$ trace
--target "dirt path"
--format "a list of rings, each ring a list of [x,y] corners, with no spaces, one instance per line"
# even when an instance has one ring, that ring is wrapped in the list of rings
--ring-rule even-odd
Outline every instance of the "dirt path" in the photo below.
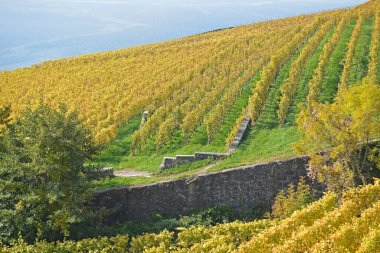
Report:
[[[216,161],[206,166],[204,169],[197,173],[197,175],[202,175],[206,174],[209,169],[219,163],[219,161]]]
[[[186,180],[186,183],[190,183],[194,181],[194,180],[200,176],[207,174],[208,170],[212,167],[219,163],[220,161],[217,160],[210,164],[205,167],[197,173],[194,175],[190,177]]]
[[[152,177],[152,174],[147,172],[139,171],[135,171],[128,169],[122,169],[124,170],[120,170],[114,171],[114,176],[117,177]],[[203,168],[202,170],[195,174],[192,178],[195,177],[206,174],[208,170],[219,162],[220,161],[216,161],[212,163]]]

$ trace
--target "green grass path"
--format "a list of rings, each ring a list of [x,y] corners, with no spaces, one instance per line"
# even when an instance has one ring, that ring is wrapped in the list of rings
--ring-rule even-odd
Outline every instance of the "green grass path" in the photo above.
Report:
[[[350,85],[353,85],[359,82],[367,75],[368,71],[368,66],[370,58],[369,59],[371,39],[374,26],[374,18],[369,19],[365,20],[361,29],[357,44],[355,48],[352,67],[350,71]]]
[[[305,104],[309,89],[308,88],[308,83],[312,78],[315,70],[318,65],[320,56],[321,56],[324,46],[332,36],[336,28],[335,26],[329,33],[327,33],[325,37],[315,51],[311,57],[306,61],[301,78],[297,86],[295,95],[289,108],[288,114],[285,122],[285,126],[295,126],[295,119],[299,112],[298,104]]]
[[[347,46],[356,23],[356,21],[351,21],[345,28],[337,45],[334,51],[331,56],[326,68],[325,75],[319,98],[319,102],[326,103],[331,103],[333,100],[337,92],[338,86],[340,80],[340,76],[343,70],[342,62],[345,56],[347,50]]]

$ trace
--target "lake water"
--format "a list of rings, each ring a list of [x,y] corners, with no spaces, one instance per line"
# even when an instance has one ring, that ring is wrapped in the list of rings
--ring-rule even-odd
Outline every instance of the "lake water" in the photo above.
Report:
[[[364,0],[222,0],[79,0],[0,0],[0,70],[11,69],[28,66],[46,60],[121,48],[182,37],[207,31],[265,20],[336,8],[353,6],[365,2]]]

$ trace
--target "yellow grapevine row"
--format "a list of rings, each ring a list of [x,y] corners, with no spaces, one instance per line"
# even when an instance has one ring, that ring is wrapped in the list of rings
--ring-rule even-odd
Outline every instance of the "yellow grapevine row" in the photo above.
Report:
[[[315,244],[319,241],[327,238],[341,227],[340,226],[348,222],[352,222],[352,219],[358,215],[378,201],[380,197],[380,185],[375,186],[371,185],[359,190],[355,190],[355,196],[351,197],[343,202],[341,206],[330,212],[309,227],[305,227],[297,231],[296,235],[290,238],[282,245],[280,245],[272,249],[272,252],[292,252],[299,251],[304,252],[311,248]]]
[[[305,47],[301,50],[300,54],[297,58],[292,64],[290,69],[289,76],[284,82],[281,86],[281,99],[279,105],[278,115],[280,124],[284,123],[288,110],[297,87],[297,85],[301,77],[304,64],[314,52],[334,23],[334,19],[325,23],[315,35],[310,39]]]
[[[305,40],[312,32],[316,30],[321,21],[322,20],[317,19],[314,23],[303,29],[289,42],[283,47],[275,53],[268,65],[263,69],[260,79],[253,90],[253,94],[249,100],[248,110],[251,115],[251,120],[253,124],[258,118],[262,110],[268,94],[270,88],[276,76],[279,69],[291,55]]]
[[[360,253],[372,253],[377,251],[380,247],[380,228],[378,225],[378,227],[371,230],[369,234],[365,237],[364,237],[362,242],[357,252]]]
[[[231,88],[228,91],[222,98],[209,115],[205,118],[204,123],[206,127],[209,143],[214,138],[217,132],[219,127],[224,120],[231,107],[232,107],[236,100],[241,94],[242,90],[244,86],[252,77],[256,73],[257,69],[252,68],[249,72],[245,72],[239,79],[235,85]],[[272,38],[280,42],[277,45],[282,46],[296,34],[296,30],[292,30],[291,32],[279,33],[279,36],[275,36]],[[267,50],[266,60],[269,57],[273,50]],[[264,57],[260,57],[261,62]],[[270,42],[275,44],[275,41]]]
[[[379,75],[378,71],[379,51],[380,30],[380,12],[377,12],[377,13],[375,17],[375,23],[373,32],[372,36],[370,52],[370,60],[368,68],[368,72],[367,76],[368,80],[372,83],[376,83],[377,79],[378,74]]]
[[[330,57],[339,41],[342,33],[348,21],[345,17],[339,23],[336,30],[333,35],[331,39],[327,42],[323,48],[316,70],[315,70],[312,78],[309,83],[309,90],[307,98],[308,107],[311,107],[313,103],[317,102],[322,82],[326,67],[330,58]]]
[[[239,252],[268,252],[277,245],[281,244],[289,237],[290,237],[295,230],[302,226],[309,226],[317,220],[321,218],[328,212],[334,209],[338,195],[333,194],[326,195],[320,200],[307,207],[301,211],[297,211],[290,217],[284,220],[278,225],[268,229],[261,234],[252,238],[248,243],[244,244],[239,248]]]
[[[345,56],[344,61],[343,69],[339,85],[339,90],[342,89],[347,89],[349,85],[349,80],[350,72],[353,60],[355,49],[355,47],[357,43],[363,23],[363,17],[359,17],[352,34],[350,40],[348,44],[348,49]]]
[[[254,236],[251,240],[239,248],[239,252],[309,252],[312,248],[316,249],[323,245],[317,246],[320,241],[322,245],[323,240],[333,239],[340,229],[344,230],[344,224],[354,222],[359,222],[364,229],[366,223],[365,218],[366,216],[374,222],[377,222],[379,213],[380,185],[378,181],[373,185],[368,185],[350,190],[344,194],[340,205],[335,208],[337,197],[336,195],[327,195],[317,202],[313,203],[308,207],[296,212],[290,217],[284,220],[277,225],[268,229],[258,236]],[[321,203],[329,203],[326,208],[321,208]],[[356,218],[360,213],[364,215],[362,220]],[[311,214],[309,210],[314,210],[315,214]]]
[[[269,39],[261,42],[262,46],[257,46],[255,51],[251,50],[247,51],[244,62],[238,63],[243,67],[241,72],[238,74],[236,79],[231,84],[227,84],[227,88],[226,92],[215,94],[218,89],[217,89],[205,96],[200,104],[196,106],[194,110],[187,114],[183,121],[182,127],[184,131],[185,135],[189,135],[203,120],[206,114],[217,105],[222,106],[227,111],[228,106],[227,99],[223,99],[226,97],[231,98],[239,96],[242,88],[248,81],[269,58],[274,47],[280,47],[287,41],[283,38],[291,38],[288,31],[285,30],[276,34]],[[217,122],[220,125],[223,121],[224,117]],[[206,125],[207,130],[211,128]],[[220,100],[221,96],[222,100]]]
[[[155,111],[146,124],[139,131],[144,138],[138,142],[145,141],[155,135],[157,129],[159,130],[160,125],[172,117],[175,121],[171,121],[173,127],[170,128],[174,129],[179,124],[184,116],[184,112],[188,111],[190,106],[192,106],[202,99],[202,94],[211,90],[215,87],[216,83],[222,82],[227,80],[232,77],[225,74],[215,76],[214,72],[218,69],[217,64],[220,67],[226,66],[225,58],[229,55],[233,49],[232,46],[217,56],[215,62],[210,64],[204,74],[209,78],[204,78],[201,74],[193,78],[187,87],[186,83],[177,91],[175,91],[173,97],[169,103],[163,105]],[[158,139],[161,139],[162,131],[159,135]],[[171,130],[167,133],[169,134],[168,139],[171,135]],[[169,126],[167,122],[165,125]],[[137,145],[138,141],[136,141]]]
[[[225,92],[215,96],[213,92],[203,98],[203,102],[200,104],[184,118],[182,126],[186,136],[189,135],[194,129],[204,121],[207,130],[209,142],[213,137],[211,133],[215,134],[218,128],[223,122],[225,115],[223,112],[227,112],[229,108],[233,105],[235,99],[239,96],[242,89],[252,76],[262,67],[264,63],[270,56],[271,49],[273,45],[280,46],[286,41],[284,38],[289,38],[289,32],[285,30],[271,37],[266,43],[266,47],[262,47],[260,52],[249,52],[247,58],[247,64],[232,84],[231,82],[232,87],[228,87]],[[209,117],[208,113],[212,108],[214,108]],[[222,113],[223,115],[218,114],[216,113]],[[206,114],[207,118],[205,118]]]
[[[183,128],[185,133],[190,133],[202,118],[209,108],[213,106],[214,102],[233,80],[243,72],[249,71],[251,69],[256,69],[261,65],[260,56],[264,59],[268,57],[271,47],[275,47],[277,41],[271,39],[277,37],[278,27],[274,26],[270,30],[255,32],[251,36],[235,42],[235,47],[230,47],[223,53],[215,57],[215,61],[211,63],[209,67],[192,79],[190,85],[184,84],[175,92],[168,103],[161,105],[151,116],[146,124],[138,131],[134,134],[134,147],[139,147],[156,134],[156,143],[158,147],[169,140],[173,132],[180,126]],[[285,30],[279,34],[285,33],[291,28],[291,24],[280,28]],[[263,55],[259,54],[261,48],[265,49]],[[251,41],[248,46],[246,44]]]
[[[311,252],[319,253],[326,252],[353,252],[357,251],[364,237],[369,233],[370,229],[376,228],[380,226],[380,201],[377,201],[373,207],[369,208],[362,213],[359,217],[355,217],[351,222],[344,225],[339,228],[339,230],[325,240],[320,241],[311,248]]]
[[[228,72],[230,72],[230,78],[226,79],[217,79],[213,82],[217,85],[207,93],[194,91],[192,97],[180,105],[179,111],[188,112],[179,115],[184,117],[178,117],[176,122],[172,121],[169,127],[171,131],[167,131],[167,129],[160,128],[156,138],[156,143],[159,147],[164,140],[168,140],[176,128],[180,127],[183,131],[186,139],[192,132],[202,121],[207,112],[213,108],[221,95],[225,92],[226,88],[228,91],[231,83],[234,87],[244,84],[250,75],[251,76],[262,65],[262,61],[268,58],[271,47],[276,47],[279,43],[278,36],[286,33],[287,29],[285,30],[269,37],[262,34],[260,37],[258,42],[249,43],[249,45],[234,51],[233,56],[238,52],[238,56],[244,56],[239,60],[234,60],[235,63]],[[224,59],[225,62],[229,62],[234,58],[230,56]],[[268,34],[269,30],[265,32]],[[269,39],[265,39],[266,36]]]

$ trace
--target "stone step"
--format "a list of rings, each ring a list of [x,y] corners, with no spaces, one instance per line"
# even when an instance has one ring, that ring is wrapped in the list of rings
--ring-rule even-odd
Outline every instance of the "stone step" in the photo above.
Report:
[[[241,124],[238,132],[230,146],[228,150],[227,154],[230,154],[236,150],[242,139],[245,133],[247,128],[248,128],[250,122],[250,118],[248,114],[247,117],[244,119],[243,120]]]
[[[217,160],[218,159],[222,159],[227,157],[227,155],[223,153],[219,153],[205,152],[195,152],[195,158],[199,160],[208,159],[213,159]]]
[[[176,155],[176,157],[164,157],[163,160],[162,164],[160,165],[160,169],[162,170],[170,168],[189,163],[196,161],[208,159],[212,159],[216,160],[223,159],[227,157],[227,154],[221,153],[201,152],[195,152],[195,154],[193,155]]]
[[[243,120],[239,130],[235,138],[229,148],[227,153],[200,152],[197,152],[193,155],[176,155],[176,157],[164,157],[162,164],[160,165],[160,169],[162,170],[170,168],[200,160],[211,159],[217,160],[226,158],[228,156],[233,152],[234,152],[240,143],[248,126],[250,122],[250,118],[248,114],[247,117]]]
[[[163,160],[162,164],[160,165],[160,169],[171,168],[176,166],[176,158],[172,157],[164,157]]]
[[[177,165],[180,165],[193,162],[197,160],[196,159],[194,155],[176,155],[176,161]]]

